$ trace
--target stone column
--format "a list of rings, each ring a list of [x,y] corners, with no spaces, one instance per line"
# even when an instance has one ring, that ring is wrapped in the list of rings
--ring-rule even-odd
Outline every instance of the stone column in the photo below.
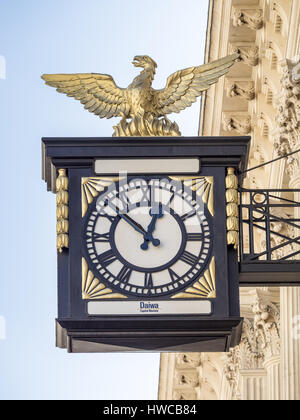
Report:
[[[174,375],[176,359],[176,353],[162,353],[160,360],[160,368],[158,398],[160,400],[172,400],[173,395],[174,379]]]
[[[269,291],[264,291],[260,290],[255,292],[255,299],[252,308],[254,315],[254,328],[264,359],[263,366],[266,372],[266,394],[264,395],[267,400],[280,400],[280,314],[279,305],[273,302]]]
[[[280,355],[276,355],[278,356],[274,356],[269,359],[264,363],[264,367],[266,371],[266,385],[267,393],[266,398],[267,400],[278,401],[280,400]]]
[[[230,386],[231,392],[226,392],[230,396],[232,400],[241,400],[245,401],[250,400],[262,400],[266,399],[266,377],[267,373],[263,367],[263,352],[261,351],[259,341],[255,331],[253,319],[249,318],[245,318],[244,321],[242,339],[240,345],[231,350],[230,353],[225,356],[226,358],[224,370],[224,375]]]
[[[279,289],[274,289],[270,290],[254,289],[243,294],[242,299],[242,304],[243,310],[248,314],[244,321],[243,331],[241,343],[226,356],[224,375],[230,385],[231,391],[232,399],[237,400],[280,400],[280,322],[279,299]]]
[[[300,400],[300,339],[296,339],[294,335],[294,325],[293,323],[296,316],[299,316],[300,312],[300,288],[281,288],[281,345],[282,349],[281,354],[281,382],[282,386],[281,390],[282,394],[282,400]]]
[[[241,390],[240,399],[244,401],[257,401],[266,400],[266,382],[267,374],[264,369],[256,369],[258,370],[252,369],[254,370],[240,370],[240,378],[241,384],[240,386]]]

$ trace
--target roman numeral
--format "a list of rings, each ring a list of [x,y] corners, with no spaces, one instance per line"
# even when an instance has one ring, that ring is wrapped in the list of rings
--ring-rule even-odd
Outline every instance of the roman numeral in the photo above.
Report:
[[[171,205],[175,197],[175,191],[172,191],[172,194],[167,204],[165,205],[168,207]]]
[[[131,204],[127,195],[127,191],[122,191],[118,193],[120,194],[119,195],[118,197],[122,204],[124,209],[127,208]]]
[[[184,222],[190,218],[196,215],[196,211],[194,210],[191,211],[182,216],[181,217],[182,222]]]
[[[95,233],[94,231],[92,238],[93,241],[96,242],[102,243],[103,242],[109,242],[110,237],[110,233],[109,232],[104,234]]]
[[[173,283],[177,282],[180,278],[180,276],[171,269],[169,267],[168,271],[169,271],[170,278],[171,276],[172,283]]]
[[[152,274],[150,273],[145,273],[145,278],[144,282],[145,286],[143,287],[152,288],[153,288],[153,281]]]
[[[201,233],[188,233],[187,236],[187,241],[202,241],[204,237],[205,236]]]
[[[102,266],[105,267],[109,266],[111,264],[117,260],[117,258],[112,250],[109,250],[99,255],[98,256],[99,261]]]
[[[140,202],[147,203],[148,203],[150,198],[149,195],[149,188],[146,186],[141,186],[140,188],[142,193],[142,197],[140,201]]]
[[[132,273],[132,269],[128,268],[130,267],[123,266],[123,267],[119,273],[117,277],[120,282],[125,283],[127,284],[129,281]]]
[[[187,264],[188,264],[192,266],[196,264],[198,260],[198,257],[195,255],[187,251],[185,251],[180,258],[180,260],[181,260]]]

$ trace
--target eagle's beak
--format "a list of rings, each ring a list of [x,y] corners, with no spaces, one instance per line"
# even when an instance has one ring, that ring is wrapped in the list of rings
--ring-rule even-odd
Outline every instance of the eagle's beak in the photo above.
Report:
[[[135,56],[132,63],[135,67],[141,67],[142,65],[142,57],[140,56]]]

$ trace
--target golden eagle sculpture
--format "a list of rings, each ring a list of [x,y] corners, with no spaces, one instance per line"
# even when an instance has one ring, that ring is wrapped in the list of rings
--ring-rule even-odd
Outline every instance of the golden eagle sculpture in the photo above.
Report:
[[[92,112],[101,118],[121,117],[122,119],[118,125],[114,127],[114,136],[122,137],[159,136],[181,136],[178,125],[167,118],[167,114],[177,113],[192,105],[203,92],[209,89],[211,85],[216,83],[220,77],[226,74],[240,55],[234,54],[224,58],[202,66],[188,68],[176,72],[169,77],[165,88],[160,90],[153,89],[152,85],[157,65],[149,56],[135,56],[132,65],[143,68],[141,72],[126,89],[119,88],[110,75],[93,73],[81,74],[55,74],[42,76],[48,85],[56,88],[58,92],[63,93],[80,101],[88,111]]]

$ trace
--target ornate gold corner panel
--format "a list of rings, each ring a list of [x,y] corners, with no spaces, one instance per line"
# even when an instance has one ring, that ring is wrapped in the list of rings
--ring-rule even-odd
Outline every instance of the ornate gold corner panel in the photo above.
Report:
[[[82,184],[81,188],[82,192],[82,217],[84,217],[87,211],[88,207],[99,194],[107,187],[109,187],[112,183],[117,182],[124,178],[117,177],[111,178],[89,177],[85,177],[87,178],[82,178]]]
[[[174,295],[171,299],[200,299],[198,298],[215,299],[216,297],[216,291],[215,268],[215,258],[213,257],[208,270],[205,271],[204,275],[191,286],[192,287],[187,288],[184,292]]]
[[[213,181],[214,183],[213,177],[188,177],[184,176],[180,177],[172,177],[171,175],[170,179],[184,182],[185,185],[195,191],[197,195],[201,198],[206,205],[211,215],[214,216],[214,188]]]
[[[226,187],[226,199],[227,207],[226,205],[227,221],[227,241],[228,245],[233,245],[235,249],[238,249],[239,243],[239,221],[238,198],[238,179],[235,173],[234,168],[227,168]]]
[[[100,280],[96,278],[92,272],[88,269],[88,265],[85,259],[82,257],[82,300],[89,300],[112,299],[127,299],[127,297],[121,294],[115,293],[110,289],[105,286]]]
[[[56,194],[57,214],[57,248],[60,253],[62,253],[64,248],[69,248],[69,223],[68,219],[69,215],[69,208],[68,179],[65,169],[58,169],[58,176],[56,182],[56,188],[57,196]]]

